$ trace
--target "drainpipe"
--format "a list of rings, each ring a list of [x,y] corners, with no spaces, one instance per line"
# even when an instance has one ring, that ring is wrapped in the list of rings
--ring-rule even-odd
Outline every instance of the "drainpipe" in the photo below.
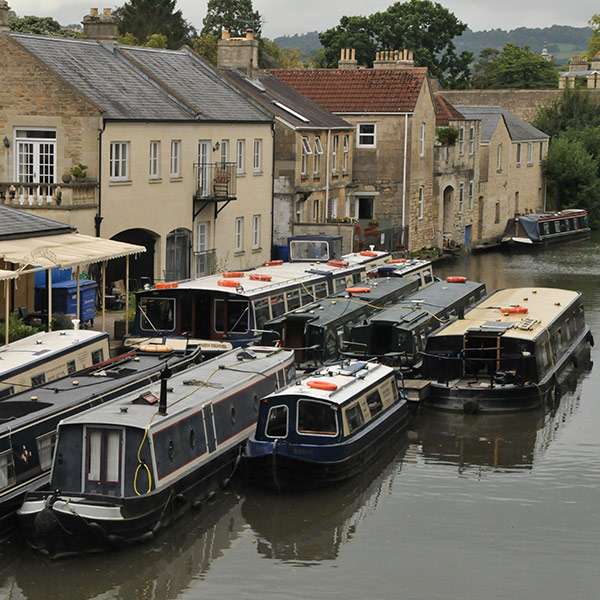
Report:
[[[407,158],[407,145],[408,123],[408,114],[405,114],[404,138],[403,159],[402,191],[402,236],[403,242],[407,248],[408,246],[408,235],[406,240],[404,238],[405,234],[406,220],[406,180]]]
[[[103,118],[103,125],[98,137],[98,154],[99,152],[98,161],[98,211],[94,218],[95,226],[95,233],[96,237],[100,237],[101,225],[103,219],[102,214],[102,204],[101,200],[102,192],[102,137],[106,126],[106,122]]]
[[[273,120],[271,125],[272,131],[272,137],[273,141],[272,148],[272,189],[271,196],[272,194],[271,202],[272,200],[271,211],[271,246],[269,255],[273,260],[274,256],[274,206],[275,200],[274,196],[275,188],[275,157],[276,153],[275,148],[276,141],[275,120]],[[293,206],[293,210],[295,210],[295,206]],[[293,201],[295,204],[295,197]]]
[[[325,204],[325,223],[328,217],[329,211],[329,199],[330,167],[330,155],[331,133],[331,129],[328,129],[327,134],[327,144],[326,167],[326,173]]]

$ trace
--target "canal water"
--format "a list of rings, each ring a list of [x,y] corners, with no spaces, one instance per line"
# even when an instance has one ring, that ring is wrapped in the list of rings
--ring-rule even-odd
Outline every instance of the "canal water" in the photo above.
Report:
[[[30,552],[16,538],[0,548],[0,600],[108,599],[141,600],[220,598],[315,600],[341,599],[464,600],[494,599],[593,600],[600,594],[600,370],[582,364],[580,376],[564,387],[563,395],[555,407],[522,414],[491,416],[457,415],[426,411],[412,418],[406,438],[390,449],[377,465],[346,485],[322,491],[282,497],[236,485],[220,495],[210,507],[185,517],[153,543],[107,555],[50,562]],[[489,291],[503,287],[560,287],[579,290],[584,293],[587,321],[600,342],[600,235],[595,234],[591,240],[531,253],[487,252],[435,265],[438,275],[463,275],[486,283]],[[592,362],[600,351],[599,343],[592,350]]]

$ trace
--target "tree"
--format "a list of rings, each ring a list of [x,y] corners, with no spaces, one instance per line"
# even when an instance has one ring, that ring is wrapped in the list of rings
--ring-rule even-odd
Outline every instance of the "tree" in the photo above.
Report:
[[[544,171],[548,181],[547,193],[548,203],[553,209],[560,210],[566,208],[587,208],[590,218],[590,224],[594,227],[600,226],[600,179],[598,175],[598,162],[586,149],[584,143],[580,140],[561,136],[552,142],[546,159],[543,164]]]
[[[252,29],[256,37],[260,39],[262,18],[258,11],[253,11],[252,0],[209,0],[207,7],[207,12],[203,22],[202,34],[210,34],[215,36],[220,40],[222,29],[228,30],[232,37],[244,37],[248,28]]]
[[[148,40],[155,34],[160,34],[167,37],[167,48],[176,49],[191,42],[192,38],[196,37],[196,30],[184,19],[180,10],[175,10],[176,0],[130,0],[116,10],[115,14],[120,17],[119,32],[122,36],[129,34],[137,39],[144,42]]]
[[[218,49],[218,40],[217,36],[210,34],[202,33],[201,36],[192,41],[192,48],[207,61],[216,66],[217,65]]]
[[[261,38],[259,49],[259,67],[266,69],[295,69],[304,67],[301,57],[301,53],[297,49],[281,48],[277,43],[266,38]]]
[[[537,89],[556,88],[558,84],[558,72],[551,62],[546,61],[542,56],[533,53],[528,46],[521,47],[508,42],[499,53],[494,54],[494,49],[484,49],[480,55],[480,62],[475,65],[475,74],[472,79],[473,86],[479,89]]]
[[[81,34],[79,32],[64,28],[56,21],[49,17],[26,16],[21,18],[15,16],[9,15],[9,23],[11,31],[41,35],[48,35],[57,37],[80,38]]]
[[[470,74],[469,67],[473,57],[471,53],[466,51],[457,56],[453,39],[465,30],[466,26],[444,7],[429,0],[410,0],[406,2],[392,4],[386,11],[375,13],[367,17],[342,17],[339,25],[320,34],[319,38],[324,47],[329,68],[336,66],[342,48],[355,48],[358,62],[372,65],[377,50],[412,50],[414,58],[415,65],[427,67],[431,75],[439,80],[442,85],[453,87],[464,87],[468,85]]]
[[[596,53],[600,51],[600,14],[594,14],[588,23],[592,30],[592,34],[588,40],[588,50],[587,55],[589,59],[593,58]]]

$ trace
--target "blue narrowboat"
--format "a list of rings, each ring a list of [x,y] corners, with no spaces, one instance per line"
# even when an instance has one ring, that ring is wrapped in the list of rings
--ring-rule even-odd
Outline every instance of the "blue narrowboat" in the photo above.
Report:
[[[249,481],[278,491],[313,488],[336,483],[353,477],[369,466],[392,440],[403,433],[408,419],[407,401],[404,393],[399,393],[396,370],[383,365],[359,361],[346,361],[327,366],[261,400],[256,431],[249,439],[243,455],[244,470]]]

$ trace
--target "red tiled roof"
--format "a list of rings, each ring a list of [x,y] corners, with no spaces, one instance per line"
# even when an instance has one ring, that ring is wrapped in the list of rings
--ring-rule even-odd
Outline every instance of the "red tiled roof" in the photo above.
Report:
[[[412,112],[426,76],[427,69],[423,67],[406,69],[320,69],[270,70],[269,72],[328,110],[335,113],[346,113],[369,112],[377,113]]]
[[[436,126],[447,126],[450,119],[464,119],[465,117],[452,105],[443,97],[438,93],[434,95],[436,107]]]

